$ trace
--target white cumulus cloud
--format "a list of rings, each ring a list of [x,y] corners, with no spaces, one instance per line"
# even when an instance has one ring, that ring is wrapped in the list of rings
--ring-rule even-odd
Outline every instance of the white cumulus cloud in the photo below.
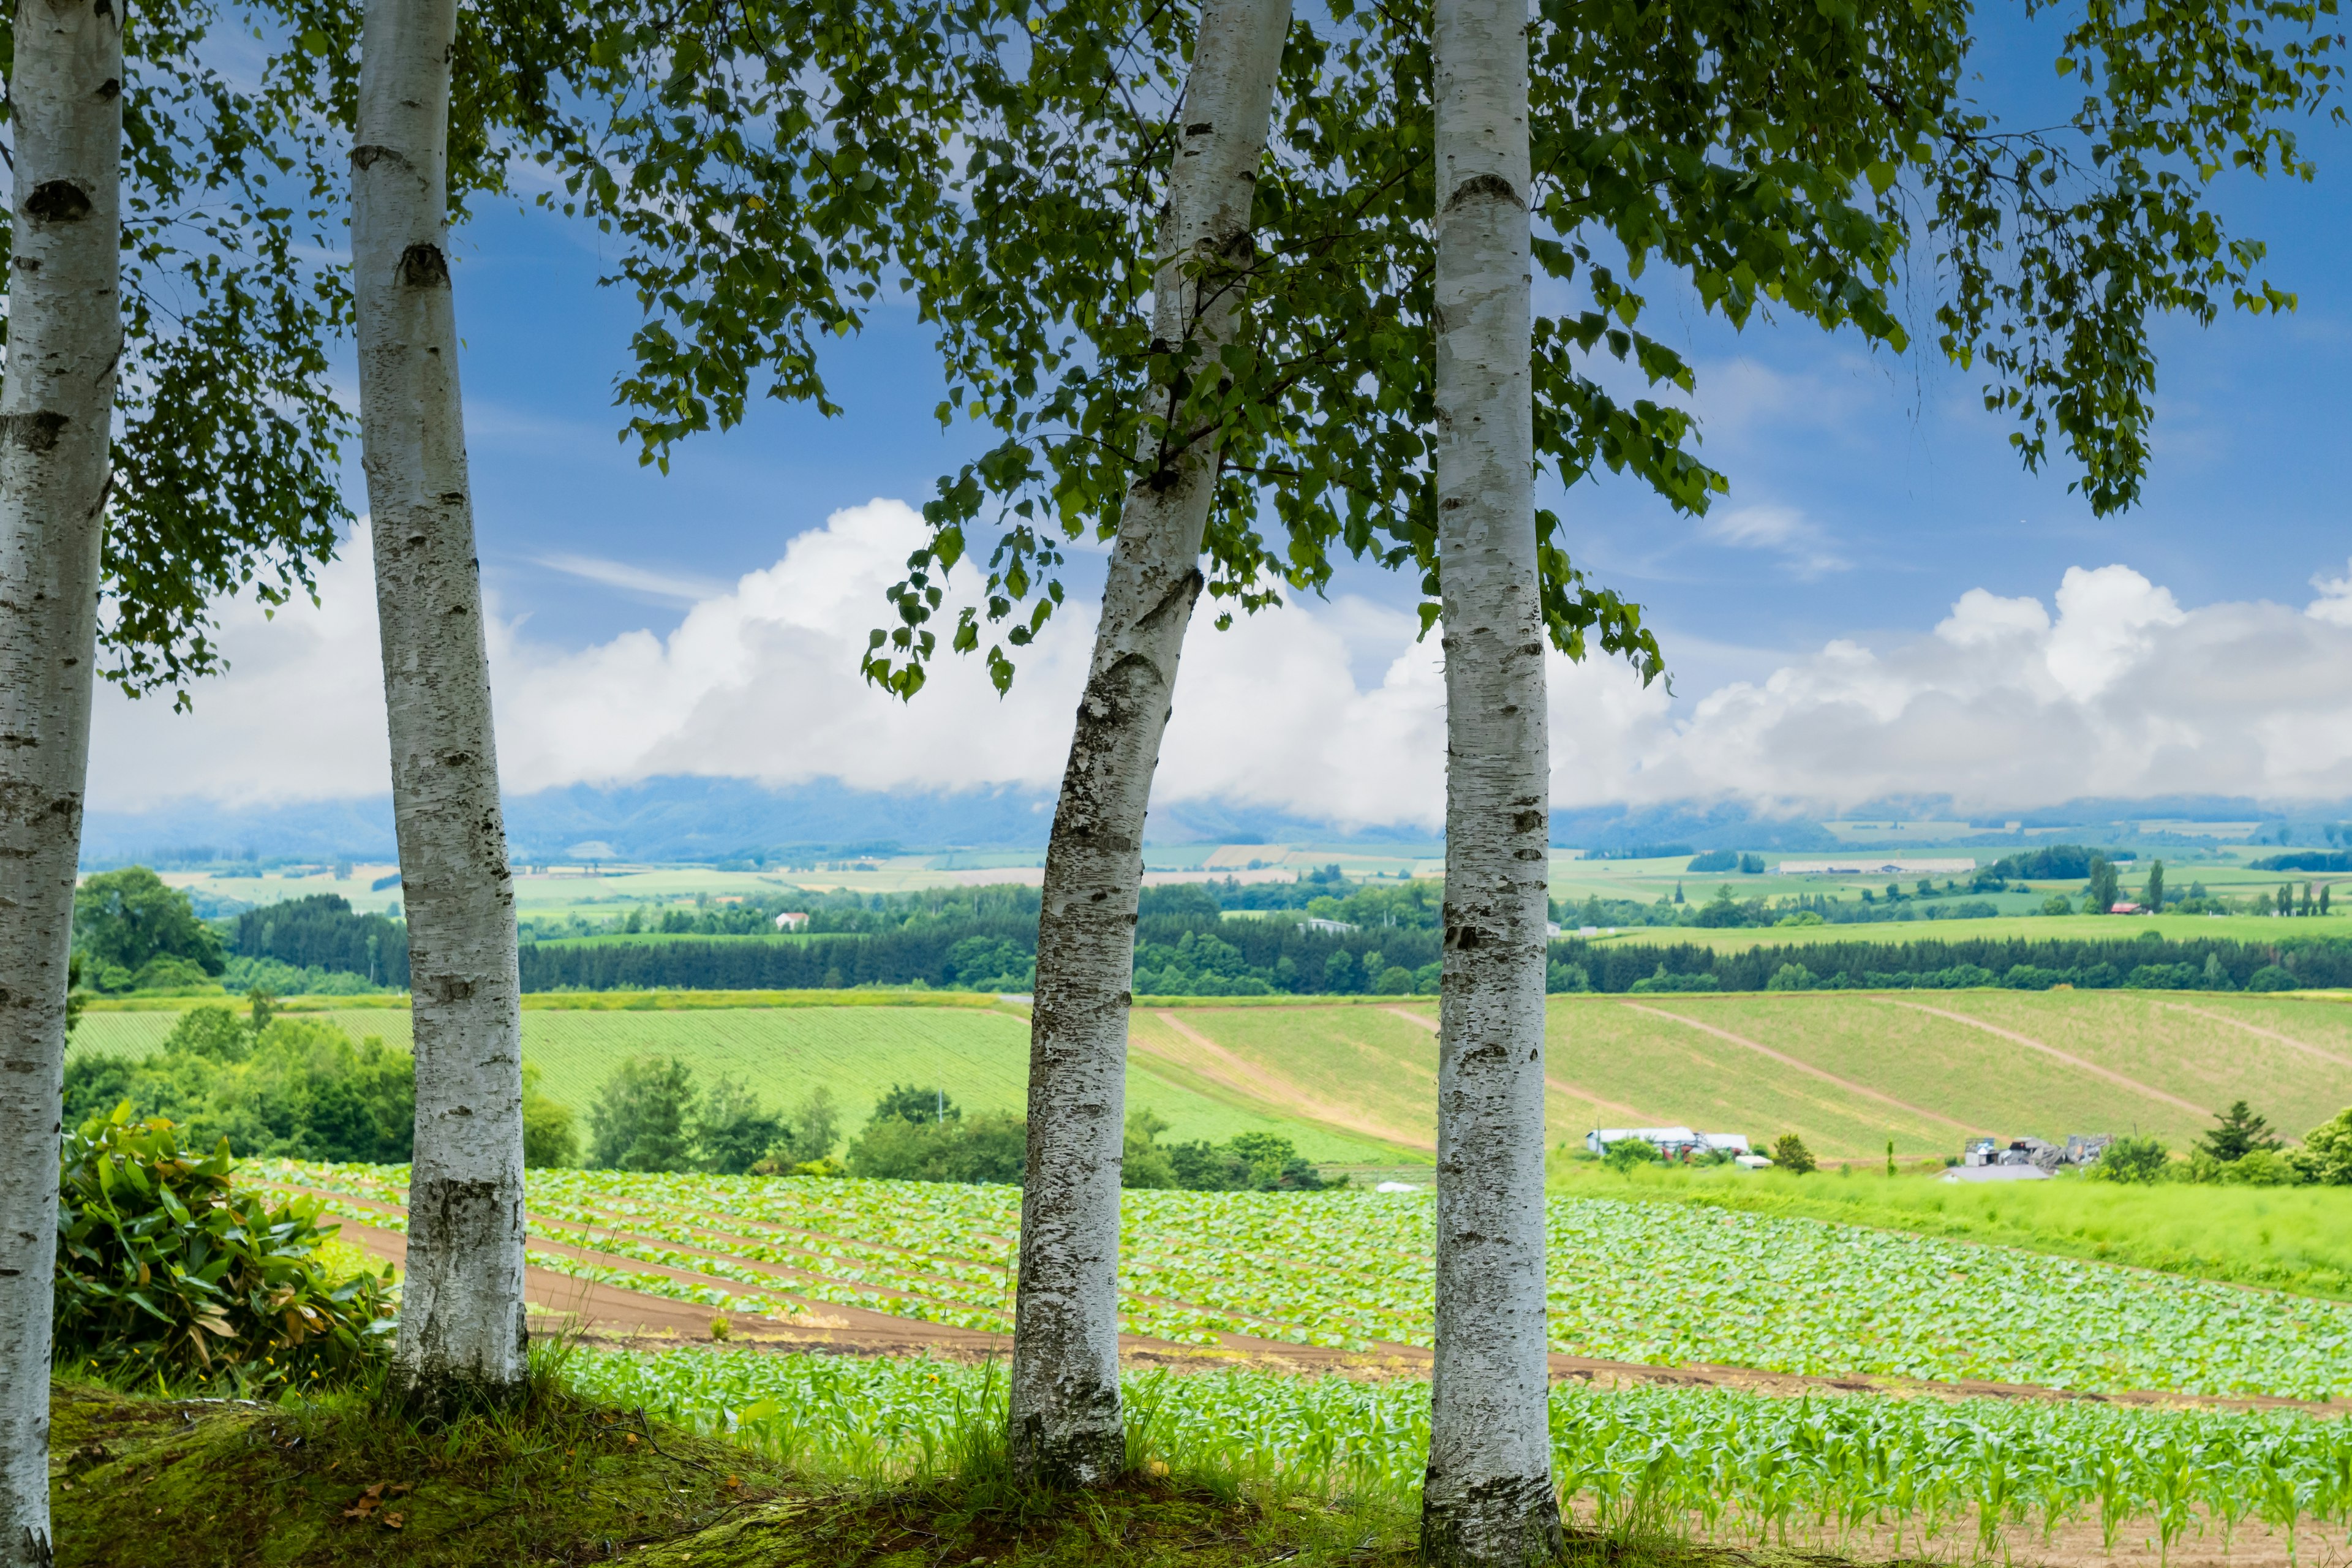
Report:
[[[2126,565],[2069,570],[2049,602],[1969,588],[1935,627],[1883,647],[1841,638],[1753,678],[1676,700],[1613,663],[1553,664],[1549,706],[1557,805],[1725,798],[1838,806],[1889,795],[1949,794],[1964,807],[2026,806],[2083,796],[2206,793],[2305,797],[2352,795],[2352,578],[2321,581],[2308,606],[2231,602],[2191,608]],[[1027,653],[1012,695],[999,700],[976,660],[947,657],[913,704],[894,702],[859,679],[857,658],[923,526],[908,506],[879,499],[794,538],[777,564],[700,596],[667,635],[635,631],[583,649],[549,647],[491,611],[501,773],[510,792],[682,774],[736,776],[781,785],[829,778],[863,791],[1057,783],[1092,634],[1091,611],[1073,602]],[[1202,616],[1188,644],[1155,795],[1161,803],[1215,798],[1347,824],[1442,822],[1444,738],[1439,649],[1409,613],[1355,598],[1265,612],[1217,634]],[[93,742],[92,805],[132,811],[190,796],[236,805],[381,795],[388,787],[370,569],[363,536],[320,576],[320,606],[227,608],[221,640],[235,668],[195,690],[194,715],[102,694]]]

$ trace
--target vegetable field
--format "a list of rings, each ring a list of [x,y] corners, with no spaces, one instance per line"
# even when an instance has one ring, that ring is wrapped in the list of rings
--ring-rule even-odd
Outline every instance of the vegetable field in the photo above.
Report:
[[[2027,1384],[2074,1391],[2339,1398],[2352,1394],[2352,1306],[2082,1261],[1779,1215],[1558,1196],[1549,1202],[1551,1348],[1563,1353],[1663,1365],[1711,1363],[1782,1373]],[[557,1272],[790,1321],[820,1320],[827,1304],[992,1332],[1007,1332],[1020,1194],[1011,1187],[535,1171],[530,1177],[531,1262]],[[1359,1350],[1430,1345],[1432,1214],[1425,1194],[1127,1193],[1120,1262],[1123,1329],[1188,1346],[1264,1341]],[[338,1210],[364,1223],[398,1229],[404,1169],[254,1162],[248,1179],[328,1193]]]
[[[1570,1384],[1552,1393],[1553,1477],[1585,1521],[1619,1533],[1662,1530],[1742,1544],[1805,1541],[1859,1555],[1932,1560],[2032,1558],[2034,1543],[2067,1531],[2093,1551],[2147,1542],[2165,1555],[2194,1540],[2210,1551],[2265,1531],[2317,1562],[2341,1554],[2352,1516],[2352,1423],[2291,1415],[2030,1402],[1850,1399],[1796,1401],[1715,1390],[1591,1390]],[[579,1355],[572,1371],[587,1392],[747,1443],[789,1463],[877,1476],[936,1470],[966,1430],[1002,1423],[1002,1369],[931,1362],[681,1352]],[[1406,1499],[1418,1488],[1427,1452],[1429,1389],[1418,1382],[1306,1381],[1251,1372],[1160,1373],[1129,1374],[1124,1397],[1145,1449],[1171,1466],[1318,1496]]]

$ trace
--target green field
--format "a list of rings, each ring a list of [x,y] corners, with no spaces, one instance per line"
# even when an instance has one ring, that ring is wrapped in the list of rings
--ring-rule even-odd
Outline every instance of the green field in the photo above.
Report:
[[[2130,1185],[2068,1178],[2032,1183],[1955,1183],[1916,1170],[1889,1176],[1879,1167],[1810,1175],[1654,1166],[1629,1173],[1610,1172],[1594,1162],[1555,1157],[1550,1174],[1555,1190],[1583,1196],[1689,1205],[1827,1221],[1998,1245],[2213,1279],[2352,1300],[2352,1190],[2328,1187],[2263,1188],[2192,1184]]]
[[[1555,1194],[1549,1202],[1549,1348],[1558,1352],[1664,1366],[1714,1364],[1794,1374],[2014,1383],[2072,1390],[2334,1399],[2352,1391],[2352,1305],[1946,1239],[1781,1215]],[[534,1264],[786,1321],[831,1304],[992,1332],[1011,1329],[1009,1272],[1021,1218],[1021,1192],[1013,1186],[534,1170],[529,1177]],[[1124,1331],[1213,1349],[1234,1335],[1355,1351],[1433,1344],[1434,1206],[1426,1194],[1129,1192],[1122,1194],[1118,1277]],[[247,1179],[326,1193],[352,1218],[398,1225],[406,1168],[258,1160]]]
[[[605,1077],[623,1060],[640,1054],[675,1055],[705,1080],[722,1072],[744,1080],[769,1104],[790,1107],[821,1086],[837,1096],[851,1131],[863,1123],[881,1092],[896,1081],[943,1087],[958,1102],[973,1110],[1021,1111],[1024,1102],[1028,1035],[1027,1016],[1008,1006],[868,1005],[677,1008],[527,1007],[522,1016],[525,1062],[539,1068],[547,1093],[583,1112]],[[1260,1130],[1288,1136],[1307,1158],[1328,1163],[1388,1164],[1408,1155],[1397,1146],[1330,1120],[1306,1116],[1276,1096],[1258,1095],[1160,1071],[1146,1059],[1129,1076],[1129,1104],[1155,1111],[1170,1124],[1170,1139],[1223,1141],[1237,1132]],[[180,1015],[173,1010],[108,1011],[87,1013],[73,1033],[73,1051],[142,1055],[159,1047]],[[373,1034],[403,1049],[412,1045],[409,1014],[403,1009],[353,1008],[304,1014],[331,1021],[358,1039]]]
[[[1594,1126],[1684,1125],[1767,1140],[1792,1131],[1830,1161],[1880,1161],[1890,1139],[1904,1159],[1956,1154],[1968,1137],[2141,1132],[2184,1149],[2217,1110],[2242,1097],[2292,1138],[2352,1105],[2352,1005],[2316,997],[2196,993],[1981,991],[1557,996],[1549,1005],[1547,1117],[1553,1142],[1575,1144]],[[525,1055],[558,1098],[583,1110],[615,1063],[635,1053],[676,1054],[706,1078],[723,1071],[746,1079],[771,1103],[792,1104],[821,1084],[839,1097],[856,1126],[890,1082],[939,1083],[971,1108],[1018,1110],[1025,1098],[1026,1014],[982,996],[814,994],[535,994],[523,1010]],[[1282,1131],[1311,1158],[1331,1163],[1390,1163],[1434,1150],[1437,1050],[1433,998],[1256,1005],[1139,1002],[1131,1020],[1129,1102],[1166,1118],[1175,1138],[1224,1138],[1247,1128]],[[141,1053],[159,1046],[177,1013],[147,1009],[89,1011],[73,1035],[73,1049]],[[342,1007],[322,1013],[353,1035],[408,1045],[408,1014],[397,1007]]]

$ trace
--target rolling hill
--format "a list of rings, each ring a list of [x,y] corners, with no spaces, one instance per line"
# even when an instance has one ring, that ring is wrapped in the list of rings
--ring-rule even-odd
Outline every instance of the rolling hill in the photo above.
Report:
[[[1824,1158],[1858,1159],[1954,1154],[1967,1137],[2139,1131],[2182,1148],[2228,1102],[2243,1097],[2291,1137],[2352,1104],[2352,1005],[2320,998],[2184,993],[1979,991],[1552,997],[1549,1012],[1547,1116],[1554,1142],[1574,1142],[1594,1125],[1691,1125],[1763,1139],[1795,1131]],[[1381,1164],[1430,1156],[1435,1137],[1437,1007],[1430,998],[1398,998],[1393,1004],[1144,1005],[1132,1018],[1129,1103],[1164,1117],[1173,1137],[1223,1139],[1245,1129],[1280,1131],[1324,1163]],[[1015,1006],[924,1005],[534,1007],[524,1012],[525,1052],[556,1097],[584,1109],[606,1072],[634,1053],[676,1054],[706,1078],[723,1072],[746,1079],[768,1102],[790,1105],[821,1084],[838,1095],[854,1127],[891,1082],[939,1083],[971,1108],[1019,1110],[1024,1095],[1027,1019]],[[167,1012],[90,1012],[74,1034],[74,1049],[141,1052],[158,1046],[176,1016]],[[373,1007],[327,1014],[352,1034],[408,1044],[406,1013]]]

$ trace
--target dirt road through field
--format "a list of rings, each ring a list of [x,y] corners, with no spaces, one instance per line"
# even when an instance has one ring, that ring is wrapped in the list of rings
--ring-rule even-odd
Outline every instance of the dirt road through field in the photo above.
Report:
[[[2017,1032],[1953,1011],[1889,996],[1872,997],[1877,1002],[1941,1017],[2006,1039],[2048,1056],[2080,1070],[2137,1093],[2192,1112],[2201,1119],[2210,1114],[2206,1108]]]
[[[1417,1150],[1434,1152],[1434,1142],[1422,1134],[1398,1130],[1319,1099],[1289,1078],[1242,1058],[1167,1010],[1154,1010],[1153,1016],[1201,1052],[1199,1058],[1188,1058],[1145,1040],[1136,1041],[1147,1054],[1196,1072],[1227,1089],[1261,1102],[1269,1100],[1290,1107],[1314,1121]]]
[[[1548,1073],[1544,1080],[1547,1089],[1562,1097],[1580,1100],[1604,1110],[1621,1112],[1631,1125],[1655,1125],[1654,1121],[1638,1109],[1609,1099],[1583,1087],[1569,1083]],[[1439,1032],[1439,1023],[1402,1007],[1387,1007],[1381,1010],[1426,1029],[1433,1035]]]
[[[2220,1012],[2175,1002],[2159,1002],[2155,1005],[2160,1008],[2186,1013],[2224,1024],[2250,1034],[2284,1045],[2318,1059],[2352,1069],[2352,1058],[2348,1058],[2274,1030],[2252,1024]]]
[[[1855,1081],[1836,1075],[1757,1042],[1685,1016],[1639,1004],[1626,1003],[1622,1005],[1633,1011],[1681,1024],[1760,1054],[1766,1058],[1850,1092],[1864,1096],[1920,1117],[1971,1132],[1990,1135],[1990,1129],[1976,1127],[1948,1116],[1906,1102]]]

